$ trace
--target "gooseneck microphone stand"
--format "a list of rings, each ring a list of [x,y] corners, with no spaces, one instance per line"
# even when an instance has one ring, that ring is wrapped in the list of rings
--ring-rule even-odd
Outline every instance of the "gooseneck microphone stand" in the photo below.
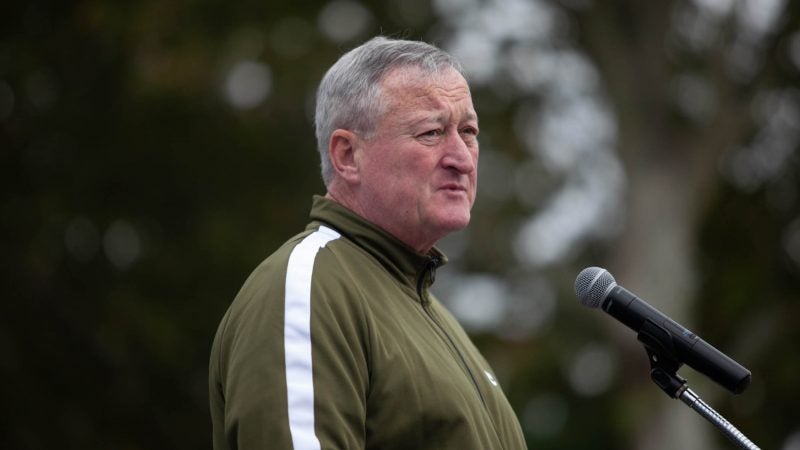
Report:
[[[657,386],[672,398],[679,399],[723,432],[727,437],[741,448],[751,450],[760,450],[760,448],[751,441],[735,427],[702,400],[696,393],[689,389],[686,380],[676,374],[682,364],[671,349],[671,340],[664,336],[665,330],[647,321],[637,335],[638,340],[643,343],[651,365],[651,378]]]

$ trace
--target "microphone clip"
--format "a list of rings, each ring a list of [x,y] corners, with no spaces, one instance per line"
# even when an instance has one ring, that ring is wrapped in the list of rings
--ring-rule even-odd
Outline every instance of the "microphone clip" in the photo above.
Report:
[[[742,449],[751,450],[759,450],[761,449],[706,403],[694,392],[689,388],[686,380],[677,374],[677,370],[683,365],[676,353],[670,331],[649,320],[645,320],[637,334],[637,339],[644,345],[651,367],[650,376],[656,385],[672,398],[680,400],[715,426]]]
[[[669,396],[676,399],[687,389],[686,380],[677,374],[677,370],[684,364],[677,357],[672,338],[669,331],[647,319],[637,334],[637,338],[644,346],[651,366],[650,377],[657,386]]]

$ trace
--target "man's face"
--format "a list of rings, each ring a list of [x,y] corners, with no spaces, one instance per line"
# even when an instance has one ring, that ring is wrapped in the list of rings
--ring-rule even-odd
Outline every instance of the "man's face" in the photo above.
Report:
[[[468,224],[476,193],[478,154],[478,122],[467,83],[457,71],[450,69],[436,75],[428,75],[414,67],[391,71],[381,82],[386,102],[386,113],[381,117],[376,131],[372,137],[362,141],[364,147],[356,154],[362,169],[361,195],[363,211],[369,219],[419,251],[426,251],[447,233],[464,228]]]

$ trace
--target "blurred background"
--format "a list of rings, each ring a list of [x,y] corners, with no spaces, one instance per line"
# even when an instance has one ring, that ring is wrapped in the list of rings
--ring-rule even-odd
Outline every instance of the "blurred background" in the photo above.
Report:
[[[681,403],[666,396],[649,380],[647,358],[634,333],[604,314],[581,306],[573,293],[574,278],[584,266],[603,266],[627,287],[753,371],[753,383],[742,395],[733,396],[689,368],[680,370],[697,393],[763,449],[800,450],[800,350],[800,83],[800,3],[781,0],[594,1],[590,0],[190,1],[32,1],[6,2],[0,9],[0,296],[0,449],[210,449],[206,362],[217,323],[251,269],[305,225],[312,194],[323,193],[312,127],[315,87],[325,70],[344,52],[376,34],[430,41],[460,57],[468,74],[482,129],[479,194],[471,226],[440,243],[452,261],[437,277],[436,292],[457,315],[492,364],[519,417],[531,449],[733,449],[715,428]]]

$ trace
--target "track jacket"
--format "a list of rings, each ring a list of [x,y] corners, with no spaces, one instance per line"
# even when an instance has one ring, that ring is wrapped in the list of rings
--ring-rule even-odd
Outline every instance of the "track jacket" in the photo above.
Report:
[[[255,449],[514,450],[526,448],[518,421],[489,366],[457,322],[428,291],[436,269],[447,261],[437,248],[422,256],[395,238],[333,201],[315,196],[310,216],[312,220],[304,232],[290,239],[252,273],[222,319],[213,344],[210,362],[210,402],[215,450]]]

